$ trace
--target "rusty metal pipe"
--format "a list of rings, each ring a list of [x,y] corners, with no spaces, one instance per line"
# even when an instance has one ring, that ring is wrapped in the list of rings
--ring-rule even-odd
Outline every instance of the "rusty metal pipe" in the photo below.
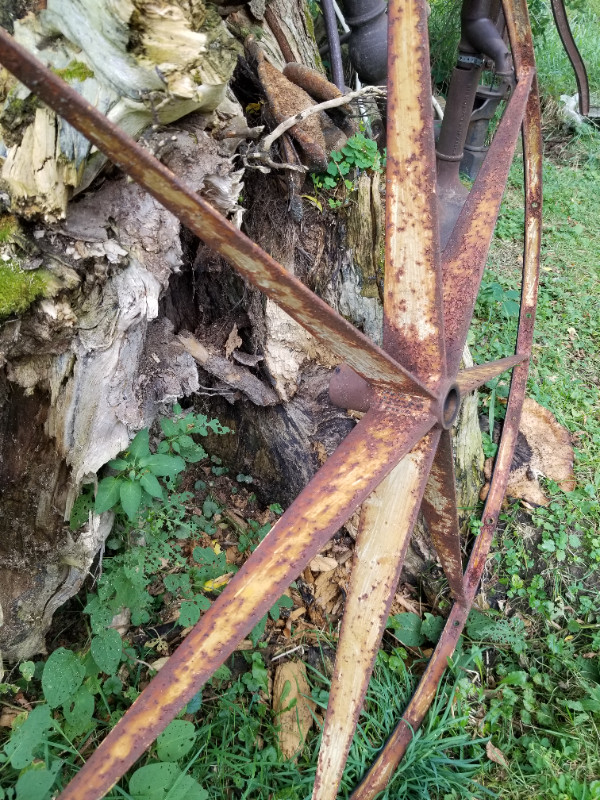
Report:
[[[577,84],[579,97],[579,108],[582,116],[589,116],[589,87],[588,78],[584,63],[574,40],[570,27],[563,0],[551,0],[551,8],[560,38],[573,68]]]
[[[444,116],[436,149],[437,178],[439,205],[439,225],[441,249],[446,246],[458,217],[468,195],[468,189],[459,181],[459,172],[473,107],[481,73],[481,65],[473,65],[468,68],[455,67],[452,76]]]

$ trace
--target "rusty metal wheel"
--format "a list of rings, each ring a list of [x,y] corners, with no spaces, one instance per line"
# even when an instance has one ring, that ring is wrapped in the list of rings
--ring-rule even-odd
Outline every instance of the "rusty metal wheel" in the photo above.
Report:
[[[0,35],[1,60],[13,73],[182,220],[193,231],[335,353],[346,365],[337,371],[331,392],[352,406],[362,403],[368,412],[311,481],[62,794],[62,800],[94,800],[103,797],[228,656],[341,525],[363,504],[355,565],[347,597],[313,797],[322,800],[335,797],[415,520],[421,504],[455,601],[440,640],[417,689],[393,735],[352,798],[367,800],[385,787],[424,716],[465,623],[476,592],[498,518],[517,435],[531,349],[537,290],[541,216],[541,143],[537,89],[526,0],[505,0],[504,7],[515,70],[515,87],[482,168],[443,250],[440,246],[425,0],[396,0],[389,5],[388,151],[383,349],[379,349],[179,181],[169,171],[116,128],[5,34]],[[525,161],[525,247],[520,322],[515,356],[460,371],[460,362],[510,164],[522,126]],[[513,373],[504,429],[481,527],[463,575],[450,433],[462,396],[511,367]]]

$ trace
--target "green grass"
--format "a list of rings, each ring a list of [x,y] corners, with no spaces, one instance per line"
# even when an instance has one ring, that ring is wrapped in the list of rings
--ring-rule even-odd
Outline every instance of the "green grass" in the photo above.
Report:
[[[569,61],[562,45],[555,26],[551,19],[548,0],[536,3],[537,9],[532,14],[534,21],[539,20],[543,35],[536,38],[536,59],[540,83],[543,94],[552,96],[557,100],[562,94],[573,95],[577,90],[576,81]],[[600,0],[586,0],[582,3],[572,0],[566,3],[570,26],[576,43],[585,63],[592,94],[600,92],[600,48],[598,48],[597,33],[600,28]]]
[[[501,796],[513,800],[548,797],[583,800],[600,797],[600,738],[597,725],[600,719],[600,607],[598,566],[600,559],[600,327],[598,308],[600,293],[600,220],[597,213],[599,135],[587,132],[587,167],[544,159],[544,227],[540,291],[528,395],[547,408],[570,433],[575,447],[576,490],[567,494],[551,483],[545,486],[552,503],[528,514],[514,505],[505,512],[496,544],[491,582],[504,597],[503,618],[525,621],[524,639],[490,644],[486,692],[480,698],[483,729],[508,758],[509,770],[488,767],[488,785],[501,790]],[[520,189],[523,165],[518,159],[513,167],[477,309],[470,340],[476,361],[507,355],[514,349],[523,215]],[[504,379],[489,384],[482,397],[482,413],[489,413],[491,395],[506,396],[509,383]]]

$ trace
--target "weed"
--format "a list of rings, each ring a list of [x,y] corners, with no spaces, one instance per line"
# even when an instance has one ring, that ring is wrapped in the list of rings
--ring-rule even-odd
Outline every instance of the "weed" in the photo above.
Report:
[[[354,190],[356,173],[361,170],[372,170],[381,172],[385,166],[385,157],[380,154],[375,141],[368,138],[362,133],[358,133],[350,137],[342,149],[331,153],[326,173],[322,174],[311,174],[313,184],[316,190],[332,191],[342,185],[348,193]],[[329,205],[332,209],[342,205],[344,201],[338,198],[329,198]]]

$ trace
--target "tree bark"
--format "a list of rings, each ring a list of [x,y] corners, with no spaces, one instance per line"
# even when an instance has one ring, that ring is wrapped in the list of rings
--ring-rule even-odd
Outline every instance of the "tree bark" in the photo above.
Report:
[[[182,397],[237,431],[208,444],[235,470],[256,475],[265,498],[289,504],[355,423],[350,414],[330,404],[326,387],[335,359],[280,309],[249,286],[141,189],[127,180],[81,137],[4,74],[0,125],[5,147],[1,190],[6,212],[0,221],[0,242],[11,280],[34,294],[27,310],[5,301],[0,316],[0,650],[9,661],[28,657],[44,649],[44,637],[56,608],[80,589],[113,521],[111,515],[92,515],[83,531],[69,532],[70,509],[81,488],[143,428]],[[258,1],[221,17],[199,2],[120,3],[118,18],[111,3],[86,4],[77,0],[48,0],[48,8],[15,24],[15,36],[132,135],[143,138],[167,166],[239,225],[285,266],[376,341],[381,341],[382,199],[379,177],[362,174],[346,208],[324,214],[300,196],[313,192],[288,171],[243,170],[235,154],[240,145],[247,145],[251,124],[272,124],[279,111],[272,96],[282,97],[280,72],[261,70],[248,55],[233,73],[246,35],[261,27],[260,50],[278,71],[290,57],[317,70],[321,66],[306,3],[272,0],[267,9]],[[475,474],[481,447],[474,412],[460,429],[470,446],[457,448],[459,474]],[[282,137],[281,158],[311,158],[311,141]],[[433,555],[423,532],[409,559],[411,577]],[[243,108],[263,99],[264,120],[247,119]],[[470,485],[465,505],[473,505],[479,486]],[[332,122],[323,120],[324,139],[332,135]],[[262,73],[271,75],[273,88],[260,83]],[[296,103],[300,94],[286,87]]]

